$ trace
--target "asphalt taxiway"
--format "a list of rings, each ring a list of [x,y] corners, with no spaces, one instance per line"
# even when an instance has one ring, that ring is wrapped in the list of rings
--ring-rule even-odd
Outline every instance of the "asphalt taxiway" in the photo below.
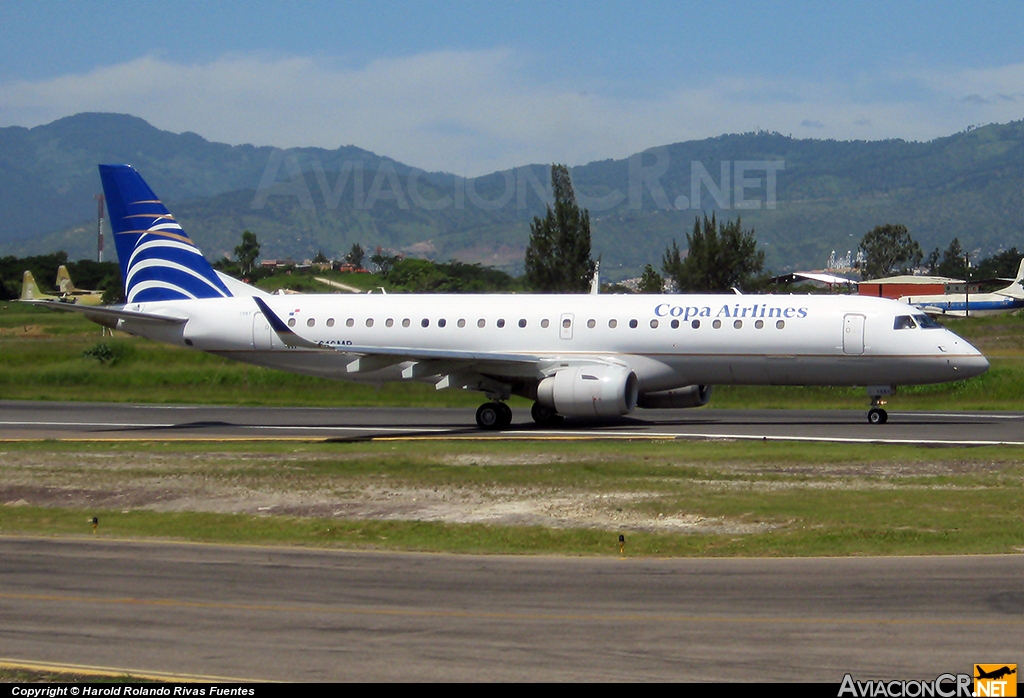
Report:
[[[748,439],[899,443],[958,446],[999,444],[1024,445],[1024,414],[987,412],[891,412],[888,425],[870,425],[860,411],[788,410],[639,410],[626,418],[603,422],[566,421],[559,429],[541,429],[532,422],[527,409],[515,409],[512,427],[500,432],[484,432],[476,428],[473,409],[415,408],[271,408],[0,401],[0,440],[29,439],[106,440],[173,440],[178,439],[243,440],[277,439],[350,440],[381,438],[632,439]]]
[[[0,538],[0,664],[81,665],[141,673],[295,681],[520,680],[840,681],[848,671],[858,678],[931,679],[943,672],[969,672],[974,662],[1017,662],[1024,642],[1024,556],[812,559],[616,559],[398,554],[72,539]]]

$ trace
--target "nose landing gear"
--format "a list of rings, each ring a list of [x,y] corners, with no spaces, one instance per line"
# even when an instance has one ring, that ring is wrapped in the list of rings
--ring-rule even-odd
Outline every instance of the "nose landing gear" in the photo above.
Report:
[[[512,423],[512,410],[503,402],[492,401],[484,404],[479,407],[476,413],[476,422],[481,429],[494,431],[506,429]]]
[[[870,424],[886,424],[888,417],[887,411],[881,407],[886,403],[882,396],[894,394],[896,391],[896,386],[868,386],[867,391],[871,400],[871,407],[867,414],[867,419]]]
[[[868,411],[867,416],[868,422],[872,424],[885,424],[888,418],[887,411],[879,406],[874,406]],[[885,403],[884,401],[878,400],[879,404]]]

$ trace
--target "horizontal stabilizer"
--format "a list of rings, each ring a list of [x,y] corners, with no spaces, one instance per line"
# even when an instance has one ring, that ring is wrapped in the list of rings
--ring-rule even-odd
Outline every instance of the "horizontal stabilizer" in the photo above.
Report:
[[[179,317],[136,311],[128,310],[120,306],[88,306],[65,302],[48,300],[38,300],[34,301],[22,301],[30,304],[63,311],[79,312],[86,315],[88,319],[106,326],[113,326],[113,322],[119,319],[167,324],[182,324],[188,321],[188,317]]]

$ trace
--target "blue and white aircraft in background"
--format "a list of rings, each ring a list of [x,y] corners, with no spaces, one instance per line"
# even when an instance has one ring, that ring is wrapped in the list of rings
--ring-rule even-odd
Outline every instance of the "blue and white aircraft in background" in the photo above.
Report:
[[[129,165],[99,166],[125,288],[125,305],[92,307],[36,301],[59,309],[81,312],[97,323],[125,332],[266,367],[327,378],[366,381],[426,381],[440,388],[480,391],[488,398],[475,417],[481,429],[501,429],[511,424],[512,414],[505,402],[512,394],[534,400],[532,418],[542,425],[558,423],[563,416],[596,418],[621,416],[638,408],[686,408],[707,404],[713,384],[789,385],[863,385],[872,399],[871,424],[887,421],[881,398],[902,385],[945,382],[977,376],[987,371],[989,363],[975,347],[922,314],[894,300],[860,296],[688,295],[440,295],[399,294],[273,296],[214,270],[138,173]]]
[[[1011,313],[1024,308],[1024,259],[1022,259],[1015,279],[1005,288],[987,293],[927,295],[917,296],[903,296],[898,299],[915,307],[932,316],[948,316],[959,317],[970,316],[979,317]]]

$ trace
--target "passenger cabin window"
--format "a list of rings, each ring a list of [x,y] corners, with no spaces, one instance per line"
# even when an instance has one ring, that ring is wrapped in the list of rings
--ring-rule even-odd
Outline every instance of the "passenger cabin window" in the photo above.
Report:
[[[438,326],[442,328],[446,326],[446,319],[443,318],[438,320]]]
[[[735,329],[741,329],[743,324],[742,320],[736,319],[733,324]]]
[[[349,327],[353,327],[354,325],[354,319],[349,317],[346,321],[346,326]]]
[[[691,321],[691,327],[694,329],[699,329],[700,325],[700,321],[695,319]]]
[[[480,318],[482,319],[478,319],[477,324],[478,327],[481,328],[485,327],[486,323],[485,319]]]
[[[392,318],[387,318],[385,322],[386,327],[390,328],[393,327],[394,323],[394,319]]]
[[[315,319],[311,317],[312,318],[308,318],[306,323],[308,327],[313,327],[315,324]]]
[[[460,328],[464,328],[466,325],[466,321],[464,318],[460,318],[457,322],[457,326]]]
[[[894,330],[911,329],[916,329],[916,325],[910,315],[905,315],[903,316],[897,316],[894,321]]]
[[[778,320],[776,324],[776,328],[780,330],[785,328],[785,321],[783,320]]]
[[[411,322],[409,318],[406,318],[402,320],[402,326],[407,328],[410,327]]]
[[[659,325],[659,321],[656,319],[652,319],[650,322],[650,326],[652,329],[656,329]]]
[[[755,321],[755,328],[758,329],[762,329],[764,326],[764,321],[759,319]]]
[[[590,318],[587,322],[587,327],[591,329],[595,328],[596,326],[596,320]]]
[[[610,319],[608,323],[608,327],[613,329],[617,327],[617,320],[615,319]]]
[[[366,327],[370,328],[374,326],[374,321],[372,318],[368,318],[365,322]]]
[[[296,325],[296,321],[294,317],[293,318],[289,318],[288,323],[287,323],[289,327],[293,327]]]
[[[634,329],[638,327],[638,321],[635,319],[631,319],[629,322],[629,328]]]
[[[333,318],[329,318],[326,322],[327,327],[333,327],[335,324],[335,319]]]
[[[566,318],[562,320],[562,327],[565,328],[570,328],[571,324],[571,320],[568,318]]]
[[[496,323],[497,327],[502,329],[505,325],[505,320],[503,319],[498,319]]]
[[[670,324],[672,329],[678,329],[680,325],[679,320],[677,319],[673,319]]]
[[[429,327],[430,322],[428,318],[423,318],[421,321],[421,327],[425,328]]]
[[[550,324],[549,320],[545,318],[541,320],[540,324],[541,328],[547,329],[548,328]]]
[[[524,329],[527,325],[527,320],[525,319],[520,319],[518,323],[519,327]]]
[[[719,319],[715,319],[712,324],[713,328],[717,329],[721,328],[722,324],[720,320]]]

